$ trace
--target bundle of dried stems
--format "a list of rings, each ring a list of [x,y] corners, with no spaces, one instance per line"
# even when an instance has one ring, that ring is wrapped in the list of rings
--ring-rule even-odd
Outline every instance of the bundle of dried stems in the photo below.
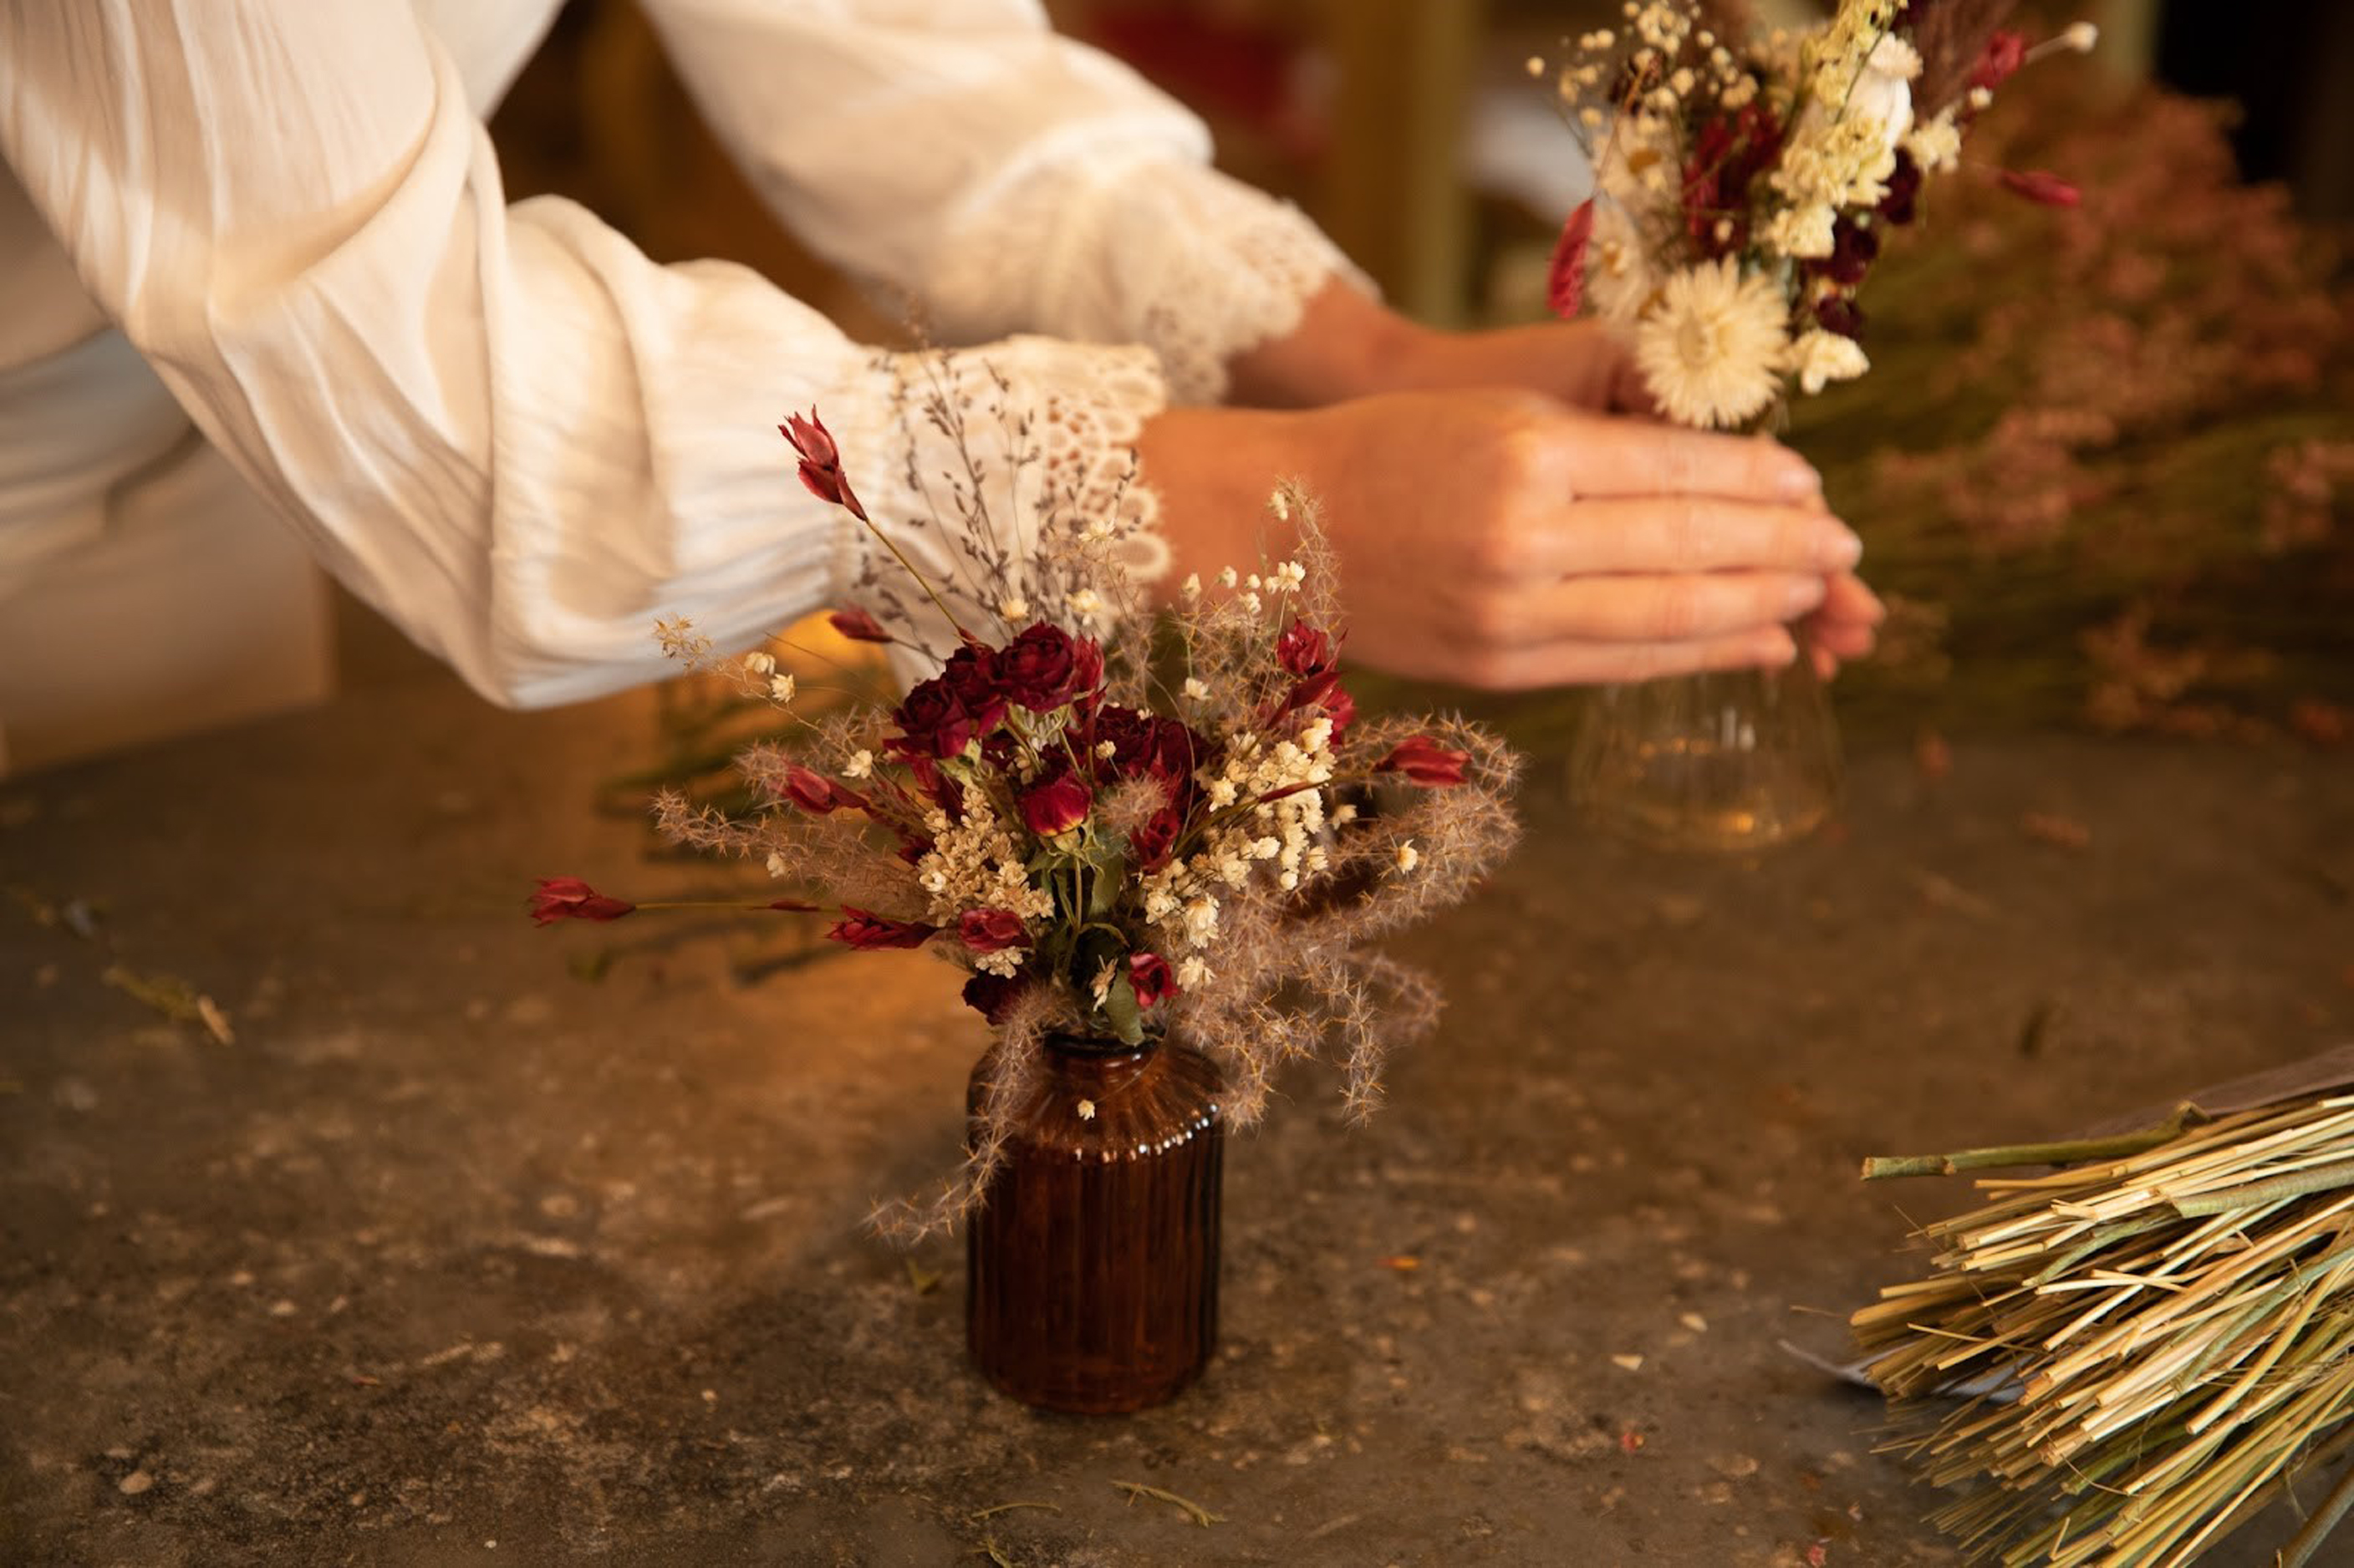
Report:
[[[1899,1451],[1926,1481],[1956,1494],[1931,1519],[1979,1561],[2154,1567],[2191,1563],[2290,1488],[2354,1447],[2354,1094],[2327,1092],[2207,1118],[2188,1106],[2164,1124],[2120,1138],[1866,1162],[1866,1178],[2039,1164],[2047,1171],[1978,1182],[1990,1202],[1923,1232],[1935,1254],[1926,1277],[1891,1287],[1851,1319],[1872,1380],[1889,1398]],[[2354,1499],[2353,1470],[2308,1518],[2280,1563],[2307,1564]]]

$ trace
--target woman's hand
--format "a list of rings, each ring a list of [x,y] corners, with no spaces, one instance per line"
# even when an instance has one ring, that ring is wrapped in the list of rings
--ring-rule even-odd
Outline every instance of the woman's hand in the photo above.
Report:
[[[1231,366],[1235,401],[1267,408],[1313,408],[1386,393],[1517,389],[1539,393],[1571,410],[1649,416],[1656,409],[1622,340],[1597,322],[1549,323],[1458,334],[1423,328],[1335,281],[1310,299],[1295,331],[1237,357]],[[1650,584],[1587,585],[1582,597],[1620,599],[1625,590],[1673,602],[1651,612],[1673,627],[1686,599],[1722,609],[1736,584],[1690,582],[1670,588],[1660,579],[1731,570],[1721,557],[1748,547],[1731,541],[1682,558],[1681,570],[1661,573],[1658,544],[1662,531],[1681,528],[1678,516],[1694,517],[1699,493],[1679,477],[1680,448],[1656,446],[1666,431],[1587,428],[1585,440],[1631,450],[1622,461],[1651,465],[1652,478],[1636,492],[1613,493],[1614,508],[1585,507],[1577,519],[1585,529],[1640,525],[1649,537],[1627,540],[1617,552],[1597,552],[1589,538],[1581,560],[1649,561]],[[1829,678],[1842,662],[1869,653],[1885,609],[1851,569],[1856,555],[1850,555],[1820,577],[1813,611],[1804,619],[1808,645],[1819,673]],[[1723,659],[1721,640],[1704,668],[1723,662],[1773,662],[1789,658],[1790,638],[1758,634],[1752,641],[1753,659]],[[1629,567],[1589,565],[1574,569],[1626,574]],[[1621,601],[1615,611],[1623,619],[1645,614]],[[1819,488],[1808,470],[1815,507],[1819,511]],[[1328,514],[1329,526],[1347,525],[1335,511]]]
[[[1267,482],[1295,478],[1320,502],[1341,563],[1352,657],[1394,672],[1487,688],[1524,689],[1787,662],[1795,652],[1786,623],[1812,613],[1822,621],[1816,646],[1831,660],[1868,649],[1878,604],[1850,574],[1860,542],[1824,509],[1816,475],[1797,455],[1767,440],[1716,435],[1576,411],[1530,392],[1469,389],[1363,397],[1299,412],[1172,408],[1150,422],[1140,444],[1145,478],[1160,494],[1178,577],[1279,557],[1289,541],[1266,536]]]

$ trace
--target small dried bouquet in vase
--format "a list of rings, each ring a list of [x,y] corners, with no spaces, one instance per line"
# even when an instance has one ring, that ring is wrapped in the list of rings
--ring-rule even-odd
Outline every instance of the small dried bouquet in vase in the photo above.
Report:
[[[1887,231],[1915,221],[1925,180],[1960,168],[1963,138],[2002,81],[2040,51],[2091,48],[2094,30],[2084,25],[2038,45],[1999,26],[2009,0],[1841,0],[1827,21],[1808,30],[1721,31],[1694,0],[1628,0],[1624,28],[1587,32],[1558,70],[1554,84],[1596,174],[1596,190],[1566,220],[1549,278],[1550,304],[1566,317],[1586,306],[1626,334],[1646,387],[1666,418],[1697,428],[1755,432],[1776,426],[1792,389],[1809,394],[1868,370],[1860,290]],[[1671,842],[1744,846],[1803,833],[1831,809],[1839,768],[1835,736],[1800,631],[1797,656],[1786,677],[1701,675],[1606,693],[1580,752],[1578,779],[1587,802],[1639,835]],[[1993,177],[2031,200],[2072,206],[2076,193],[2050,174],[1998,171]]]
[[[1341,1063],[1353,1111],[1376,1102],[1384,1047],[1429,1025],[1437,1001],[1428,981],[1367,944],[1468,894],[1513,842],[1515,758],[1494,738],[1456,719],[1359,718],[1342,683],[1334,567],[1311,499],[1287,488],[1273,493],[1267,533],[1281,545],[1257,570],[1186,582],[1166,609],[1149,611],[1126,566],[1142,542],[1132,510],[1048,493],[1015,528],[991,505],[991,486],[978,466],[946,467],[926,517],[873,521],[844,477],[832,440],[814,414],[784,426],[807,487],[855,516],[871,548],[856,607],[832,618],[848,637],[890,645],[895,662],[922,673],[896,707],[865,706],[801,723],[792,682],[766,652],[722,658],[688,626],[664,626],[674,652],[773,700],[801,734],[746,750],[738,765],[762,807],[732,816],[667,795],[657,809],[667,837],[761,867],[782,895],[751,906],[816,914],[832,940],[853,948],[924,948],[967,972],[962,997],[990,1022],[995,1044],[976,1083],[969,1159],[935,1195],[880,1210],[878,1225],[909,1238],[970,1215],[982,1203],[1058,1037],[1135,1049],[1176,1037],[1220,1069],[1219,1116],[1244,1124],[1260,1116],[1282,1063],[1328,1051]],[[925,439],[961,450],[966,419],[992,415],[990,394],[935,380],[910,422]],[[538,916],[611,919],[638,906],[565,878],[541,885]],[[953,543],[949,574],[920,572],[900,550],[911,529]],[[1021,471],[1025,431],[1009,439]]]

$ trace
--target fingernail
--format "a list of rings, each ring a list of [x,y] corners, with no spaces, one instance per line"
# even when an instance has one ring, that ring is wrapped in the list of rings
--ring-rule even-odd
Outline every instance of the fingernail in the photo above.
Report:
[[[1786,588],[1786,615],[1795,616],[1815,609],[1823,601],[1827,585],[1819,577],[1799,577],[1792,580]]]
[[[1862,544],[1859,536],[1842,524],[1831,524],[1818,535],[1817,554],[1819,560],[1827,567],[1840,569],[1852,567],[1862,557]]]
[[[1784,469],[1777,477],[1776,487],[1781,495],[1789,499],[1801,499],[1821,494],[1819,475],[1809,467],[1800,465]]]

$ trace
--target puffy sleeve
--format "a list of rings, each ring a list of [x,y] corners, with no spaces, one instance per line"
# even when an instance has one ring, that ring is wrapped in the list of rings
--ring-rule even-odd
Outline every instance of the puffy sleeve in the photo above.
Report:
[[[0,150],[73,259],[80,280],[210,439],[311,541],[331,571],[494,700],[534,705],[587,697],[665,673],[652,621],[684,613],[721,646],[742,646],[809,609],[854,599],[870,556],[854,524],[801,489],[776,423],[813,405],[835,432],[853,478],[883,527],[907,530],[917,563],[952,575],[949,546],[922,522],[899,401],[909,375],[743,268],[713,262],[659,268],[578,205],[545,197],[510,207],[456,65],[405,5],[377,0],[78,0],[72,5],[0,5]],[[1025,338],[926,371],[984,381],[1003,409],[976,427],[979,462],[1083,504],[1139,504],[1125,486],[1128,442],[1166,394],[1145,351]],[[1025,464],[988,450],[996,431],[1052,431],[1055,462]],[[980,38],[939,57],[979,69]],[[846,246],[858,213],[842,210],[829,231]],[[913,242],[886,230],[875,238],[890,259]]]
[[[1224,392],[1229,356],[1295,326],[1307,298],[1336,274],[1366,290],[1372,286],[1299,210],[1210,169],[1208,132],[1196,118],[1111,58],[1053,33],[1038,0],[643,0],[683,77],[768,202],[797,233],[846,269],[924,302],[933,329],[949,341],[975,341],[1018,330],[1151,346],[1180,401],[1213,401]]]

